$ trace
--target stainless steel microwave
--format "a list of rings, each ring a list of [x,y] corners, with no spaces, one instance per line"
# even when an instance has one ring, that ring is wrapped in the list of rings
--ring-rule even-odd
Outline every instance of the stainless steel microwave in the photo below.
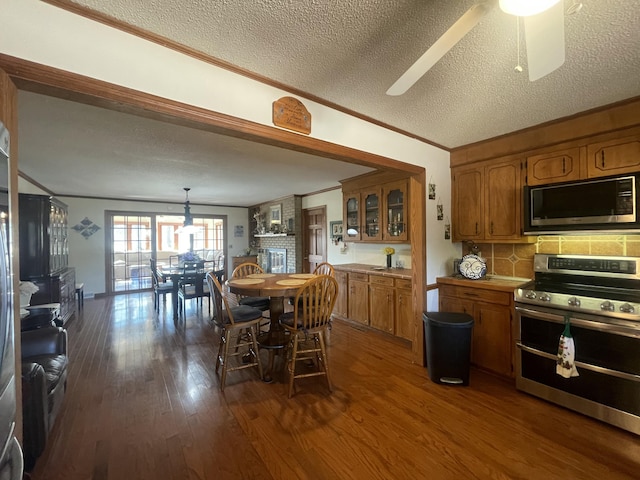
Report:
[[[570,182],[543,186],[524,187],[524,233],[530,235],[549,234],[566,232],[583,233],[623,232],[628,233],[640,232],[640,218],[639,197],[640,173],[628,175]]]

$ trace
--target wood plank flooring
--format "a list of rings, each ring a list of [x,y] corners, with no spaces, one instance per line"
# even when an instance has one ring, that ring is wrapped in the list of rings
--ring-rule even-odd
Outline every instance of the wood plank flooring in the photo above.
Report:
[[[410,349],[388,337],[336,321],[329,336],[329,359],[335,391],[330,395],[323,380],[314,377],[301,382],[296,395],[289,401],[281,372],[272,384],[262,383],[252,369],[229,373],[225,392],[221,394],[213,363],[218,337],[204,316],[198,312],[194,302],[187,307],[188,318],[183,326],[174,327],[170,304],[156,316],[151,293],[85,300],[84,311],[68,324],[71,362],[65,404],[46,447],[32,474],[33,480],[310,479],[584,479],[631,479],[640,477],[640,437],[516,391],[511,383],[472,369],[470,387],[447,387],[430,382],[425,368],[410,363]]]

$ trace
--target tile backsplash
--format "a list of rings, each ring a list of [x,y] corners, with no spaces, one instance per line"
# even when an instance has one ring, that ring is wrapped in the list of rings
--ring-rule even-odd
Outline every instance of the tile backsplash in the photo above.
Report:
[[[533,258],[535,253],[598,255],[627,256],[640,256],[640,235],[603,235],[581,236],[552,236],[539,236],[534,244],[478,244],[481,254],[487,260],[487,270],[488,274],[528,278],[533,278]],[[468,253],[465,245],[463,245],[463,254]]]

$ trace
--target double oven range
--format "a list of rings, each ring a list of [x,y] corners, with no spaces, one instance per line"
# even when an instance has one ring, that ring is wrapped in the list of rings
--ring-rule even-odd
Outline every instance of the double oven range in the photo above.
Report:
[[[640,257],[626,257],[536,254],[534,260],[534,280],[515,291],[515,305],[517,324],[516,385],[518,389],[640,435]],[[565,321],[569,323],[575,346],[575,363],[580,376],[565,378],[555,373],[560,337],[565,327]]]

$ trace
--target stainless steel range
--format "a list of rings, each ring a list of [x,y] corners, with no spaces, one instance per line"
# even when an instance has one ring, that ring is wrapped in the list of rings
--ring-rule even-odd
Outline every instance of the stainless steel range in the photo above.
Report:
[[[534,260],[535,279],[515,291],[517,326],[516,385],[518,389],[617,426],[640,435],[640,257],[625,257],[536,254]],[[568,321],[575,346],[575,362],[579,375],[568,379],[556,374],[559,340]]]

